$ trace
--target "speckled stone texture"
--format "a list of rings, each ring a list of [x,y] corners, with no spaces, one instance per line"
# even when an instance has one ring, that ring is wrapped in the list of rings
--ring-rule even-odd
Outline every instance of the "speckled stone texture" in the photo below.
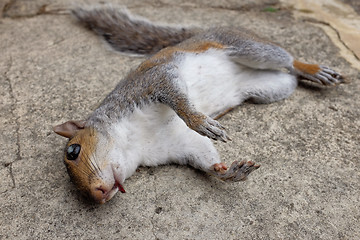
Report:
[[[246,182],[226,184],[186,166],[163,166],[155,168],[142,168],[125,183],[127,194],[118,194],[109,202],[103,205],[90,205],[79,194],[70,181],[62,161],[62,156],[65,140],[52,133],[52,126],[68,120],[85,118],[122,78],[129,71],[137,66],[143,59],[119,54],[109,50],[97,36],[79,26],[66,10],[72,5],[71,0],[7,1],[1,0],[2,16],[0,20],[0,179],[0,239],[250,239],[360,239],[360,102],[359,71],[350,67],[322,30],[308,23],[293,20],[290,9],[285,9],[275,0],[242,1],[224,0],[211,3],[207,1],[166,0],[160,1],[108,1],[127,5],[131,11],[158,22],[207,27],[219,25],[248,27],[282,45],[299,59],[331,66],[348,77],[351,83],[332,88],[302,84],[289,99],[269,105],[244,104],[220,120],[233,141],[226,143],[215,143],[222,157],[228,164],[235,160],[253,160],[261,164],[261,168],[254,172]],[[99,3],[91,0],[82,3]]]

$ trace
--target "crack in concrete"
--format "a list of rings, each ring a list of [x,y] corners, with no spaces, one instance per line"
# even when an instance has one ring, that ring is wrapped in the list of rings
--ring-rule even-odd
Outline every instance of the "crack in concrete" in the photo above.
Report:
[[[36,12],[37,13],[30,13],[22,15],[18,15],[12,16],[7,14],[7,11],[13,6],[16,1],[17,0],[13,0],[6,4],[2,10],[2,17],[7,18],[14,19],[18,19],[31,18],[43,15],[70,15],[70,10],[65,8],[59,8],[50,10],[46,10],[49,5],[45,4],[40,7],[39,8]]]
[[[359,28],[360,18],[353,8],[348,5],[336,0],[319,0],[315,2],[310,0],[300,0],[296,1],[284,0],[279,0],[282,4],[291,8],[295,19],[301,19],[321,28],[339,50],[339,54],[348,62],[350,63],[353,68],[360,69],[360,50],[358,42],[359,42]]]
[[[13,187],[13,189],[16,188],[16,184],[15,179],[13,173],[13,168],[12,170],[13,167],[11,162],[9,165],[9,172],[13,185],[12,189]]]
[[[304,18],[304,21],[307,22],[314,24],[321,24],[326,26],[332,29],[336,34],[338,38],[338,39],[345,48],[352,53],[352,54],[356,59],[360,61],[360,59],[352,49],[345,43],[341,37],[341,36],[338,30],[329,23],[324,21],[317,20],[312,18]]]
[[[5,13],[8,12],[6,11],[12,7],[10,6],[13,6],[16,1],[17,0],[10,0],[9,2],[5,3],[2,10],[1,11],[1,17],[4,17]]]
[[[13,188],[15,188],[16,184],[12,169],[12,163],[13,163],[22,159],[21,156],[20,135],[19,131],[20,127],[19,116],[16,116],[15,112],[18,101],[15,96],[12,83],[10,77],[9,78],[9,73],[13,65],[13,61],[11,56],[10,55],[10,60],[8,64],[7,70],[4,74],[6,80],[9,86],[9,93],[12,104],[11,105],[11,114],[13,118],[15,121],[16,129],[15,127],[16,141],[16,151],[15,156],[16,154],[15,160],[8,164],[9,169],[13,184]]]

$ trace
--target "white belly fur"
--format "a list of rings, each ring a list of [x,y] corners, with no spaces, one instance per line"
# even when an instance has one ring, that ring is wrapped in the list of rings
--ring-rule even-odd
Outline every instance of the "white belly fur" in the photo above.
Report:
[[[259,102],[268,103],[288,97],[293,91],[297,84],[295,77],[283,72],[275,70],[261,70],[249,68],[235,63],[223,51],[215,50],[210,50],[205,53],[197,54],[187,54],[179,68],[182,77],[187,84],[190,98],[200,112],[210,115],[238,105],[250,97],[257,97]]]
[[[202,155],[204,159],[202,163],[204,168],[220,161],[216,150],[209,139],[200,135],[187,127],[185,123],[168,106],[158,103],[140,109],[136,108],[129,117],[123,118],[109,129],[114,146],[108,154],[109,159],[113,164],[121,165],[123,180],[131,176],[139,165],[152,166],[173,162],[186,165],[186,155]],[[296,86],[295,78],[285,73],[277,71],[254,70],[234,63],[222,52],[213,50],[200,54],[187,54],[179,66],[180,76],[186,83],[188,93],[191,101],[200,112],[209,115],[238,105],[246,99],[252,96],[260,96],[265,98],[265,102],[270,102],[289,96]]]
[[[185,123],[178,117],[172,109],[165,105],[161,104],[155,104],[142,109],[136,108],[131,116],[124,118],[118,123],[114,124],[109,131],[114,144],[112,149],[109,153],[108,158],[113,164],[121,166],[122,172],[121,176],[124,176],[124,180],[132,175],[139,165],[148,166],[155,166],[170,163],[187,164],[188,159],[187,156],[203,155],[205,160],[202,165],[198,164],[200,168],[207,168],[213,164],[220,162],[218,154],[212,144],[211,140],[206,137],[200,135],[187,127]]]

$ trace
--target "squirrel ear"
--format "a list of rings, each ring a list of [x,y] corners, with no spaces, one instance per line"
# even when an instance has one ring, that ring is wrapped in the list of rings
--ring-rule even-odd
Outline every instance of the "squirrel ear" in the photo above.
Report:
[[[54,132],[64,137],[69,138],[73,137],[76,133],[78,131],[84,128],[85,126],[86,121],[77,121],[71,120],[59,125],[53,127]]]

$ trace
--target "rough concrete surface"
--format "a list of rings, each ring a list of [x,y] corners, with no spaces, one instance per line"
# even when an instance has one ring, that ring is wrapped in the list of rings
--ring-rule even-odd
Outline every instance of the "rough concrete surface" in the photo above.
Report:
[[[82,198],[69,180],[62,159],[65,140],[52,133],[52,126],[70,119],[84,119],[125,74],[144,60],[109,51],[98,37],[79,26],[65,11],[72,5],[70,0],[47,0],[33,1],[1,0],[2,16],[0,20],[0,177],[0,239],[360,239],[360,102],[359,71],[350,67],[346,60],[339,56],[338,50],[321,28],[293,18],[290,8],[283,8],[276,0],[239,1],[231,0],[213,1],[164,0],[160,1],[108,1],[126,5],[134,12],[154,21],[207,27],[215,25],[246,26],[279,43],[300,59],[330,66],[349,77],[350,83],[333,88],[302,84],[289,99],[269,105],[244,104],[221,119],[233,141],[226,144],[215,143],[227,164],[235,160],[254,160],[262,165],[246,182],[226,184],[186,166],[163,166],[155,168],[142,168],[125,183],[127,194],[118,194],[109,202],[103,205],[92,205]],[[81,1],[90,4],[98,1]]]

